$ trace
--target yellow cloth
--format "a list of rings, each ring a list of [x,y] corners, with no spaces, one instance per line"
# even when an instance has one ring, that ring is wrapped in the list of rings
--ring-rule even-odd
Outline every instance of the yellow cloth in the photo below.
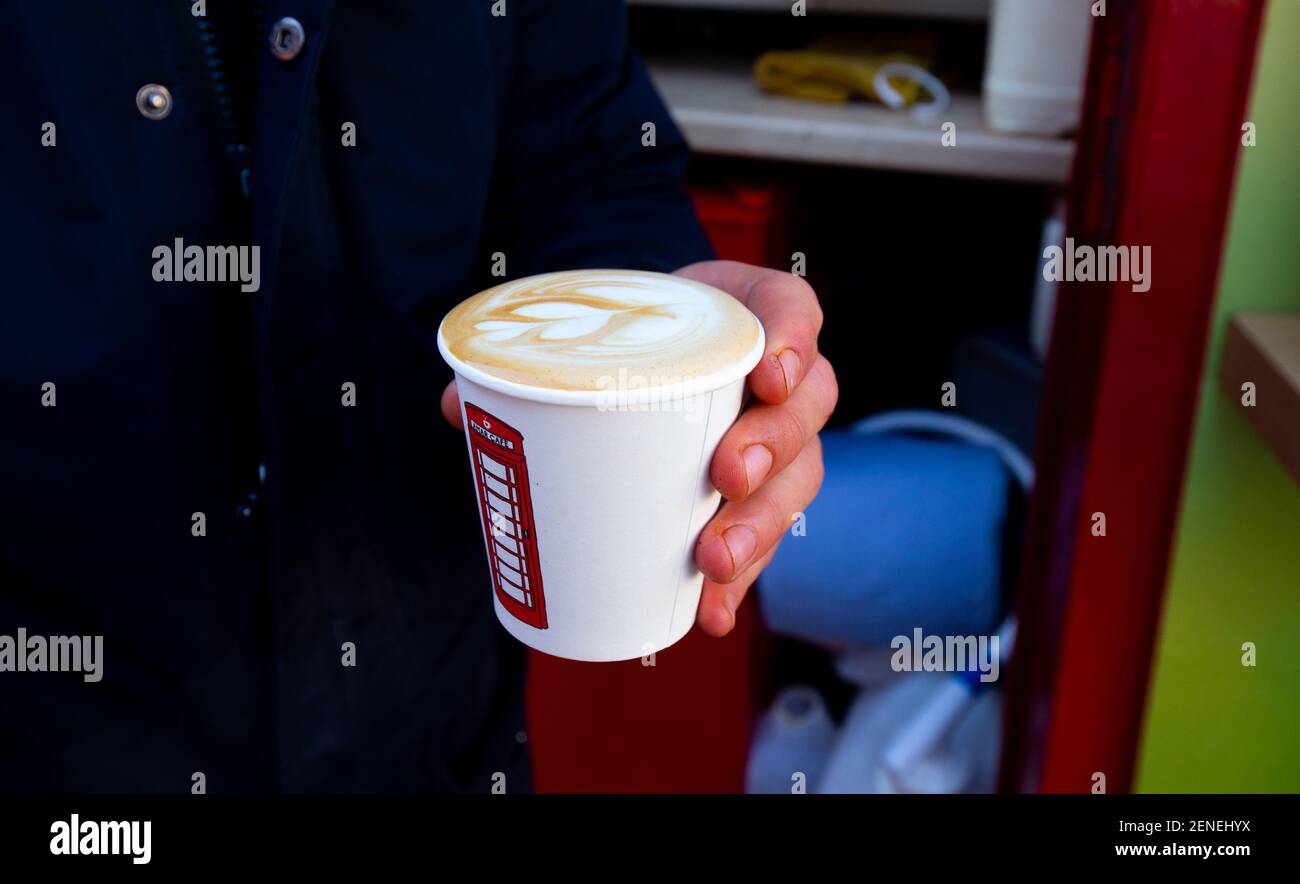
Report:
[[[758,59],[754,67],[754,77],[762,90],[782,95],[826,102],[844,102],[856,96],[879,101],[872,82],[879,67],[889,62],[906,62],[929,70],[931,60],[912,52],[885,52],[859,47],[842,41],[826,40],[814,44],[803,50],[766,52]],[[891,83],[909,106],[917,100],[921,92],[920,86],[911,80],[891,78]]]

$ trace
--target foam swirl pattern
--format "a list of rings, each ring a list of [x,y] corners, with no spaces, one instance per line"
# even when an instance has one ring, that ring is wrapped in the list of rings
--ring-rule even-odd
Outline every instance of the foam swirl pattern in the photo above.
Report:
[[[540,275],[504,283],[467,299],[446,315],[439,332],[452,355],[490,375],[519,384],[561,390],[599,390],[607,387],[611,379],[631,379],[654,386],[708,376],[746,359],[762,337],[757,319],[736,299],[712,287],[683,278],[650,272],[611,270],[583,270]]]

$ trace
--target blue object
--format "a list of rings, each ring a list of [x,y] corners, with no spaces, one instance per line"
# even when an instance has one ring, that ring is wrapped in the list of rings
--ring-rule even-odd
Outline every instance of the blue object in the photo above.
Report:
[[[805,533],[787,537],[758,583],[762,611],[768,626],[776,632],[833,647],[888,643],[894,637],[920,627],[928,634],[952,635],[986,632],[997,625],[1000,602],[1002,541],[1008,494],[1008,475],[998,454],[985,447],[920,437],[827,432],[822,434],[826,478],[820,493],[806,512]]]

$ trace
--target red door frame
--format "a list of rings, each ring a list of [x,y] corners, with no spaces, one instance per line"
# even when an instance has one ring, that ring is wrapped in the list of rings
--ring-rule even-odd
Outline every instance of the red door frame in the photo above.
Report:
[[[1044,386],[1036,457],[1037,480],[1021,577],[1019,643],[1009,678],[1001,788],[1005,791],[1088,792],[1100,771],[1108,793],[1130,790],[1193,419],[1264,0],[1109,0],[1106,16],[1096,19],[1083,122],[1073,173],[1067,229],[1080,245],[1151,245],[1151,289],[1138,294],[1126,283],[1063,283]],[[1093,536],[1093,513],[1106,513],[1106,536]]]

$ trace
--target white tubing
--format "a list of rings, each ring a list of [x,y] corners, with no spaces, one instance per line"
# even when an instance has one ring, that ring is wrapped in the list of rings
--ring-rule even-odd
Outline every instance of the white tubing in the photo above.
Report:
[[[912,719],[901,727],[889,741],[882,752],[879,764],[895,781],[906,782],[912,768],[923,758],[940,748],[943,741],[961,716],[973,701],[977,693],[961,676],[954,675],[932,696]],[[998,629],[998,647],[999,669],[1010,657],[1016,637],[1016,622],[1014,617],[1008,617]]]
[[[904,62],[889,62],[879,67],[873,79],[873,88],[880,101],[892,109],[903,109],[906,105],[906,99],[888,82],[892,78],[899,78],[911,80],[919,85],[931,95],[931,101],[914,104],[911,111],[914,115],[925,116],[936,114],[947,108],[951,100],[950,93],[942,82],[930,72],[916,65]]]
[[[880,758],[880,766],[896,780],[903,780],[910,769],[922,758],[934,751],[971,701],[973,695],[963,683],[956,679],[947,679],[911,720],[904,724],[886,746]]]
[[[993,449],[1001,458],[1009,471],[1023,490],[1028,491],[1033,486],[1034,468],[1028,457],[1013,443],[1000,434],[970,419],[955,415],[917,409],[886,412],[863,419],[851,427],[852,432],[867,435],[873,435],[897,432],[925,432],[944,435]]]

